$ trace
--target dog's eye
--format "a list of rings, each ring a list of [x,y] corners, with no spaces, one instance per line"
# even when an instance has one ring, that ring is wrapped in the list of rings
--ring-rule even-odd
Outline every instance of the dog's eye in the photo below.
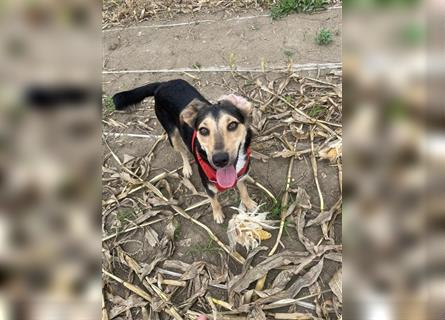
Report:
[[[237,129],[238,125],[238,123],[236,122],[231,122],[228,126],[227,128],[229,131],[233,131]]]
[[[209,130],[206,128],[203,127],[199,129],[199,133],[203,136],[208,136],[209,134]]]

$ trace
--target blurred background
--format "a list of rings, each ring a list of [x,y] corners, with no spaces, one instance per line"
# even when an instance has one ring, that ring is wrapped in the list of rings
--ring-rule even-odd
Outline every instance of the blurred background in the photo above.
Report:
[[[100,21],[101,3],[86,1],[20,1],[0,1],[0,255],[0,319],[96,319],[100,318],[101,294],[100,257],[100,110],[100,74],[101,70]]]
[[[345,298],[344,319],[445,319],[445,252],[444,248],[445,208],[444,187],[445,151],[443,90],[444,86],[444,39],[443,35],[444,1],[344,1],[343,13],[344,31],[343,63],[344,73],[344,112],[343,116],[345,144],[344,150],[344,205],[343,209],[344,273],[343,285]]]
[[[344,265],[344,319],[445,319],[445,282],[445,198],[443,194],[445,169],[444,105],[444,2],[437,0],[426,2],[411,0],[361,0],[344,2],[343,54],[344,68],[344,122],[345,128],[343,233],[345,250]],[[97,1],[1,1],[0,6],[0,311],[0,319],[98,319],[101,307],[100,241],[100,136],[101,126],[99,108],[102,61],[101,44],[101,3]]]

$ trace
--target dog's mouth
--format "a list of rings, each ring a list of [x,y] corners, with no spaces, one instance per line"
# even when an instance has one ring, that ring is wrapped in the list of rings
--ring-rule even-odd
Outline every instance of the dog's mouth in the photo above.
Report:
[[[235,159],[231,163],[226,166],[222,168],[216,168],[216,177],[217,183],[221,186],[225,188],[229,188],[233,186],[236,182],[237,178],[236,165],[238,161],[239,155],[239,148]]]
[[[220,168],[216,170],[216,179],[218,184],[223,187],[226,188],[232,187],[235,184],[237,177],[235,166],[233,164],[227,166],[223,168]]]

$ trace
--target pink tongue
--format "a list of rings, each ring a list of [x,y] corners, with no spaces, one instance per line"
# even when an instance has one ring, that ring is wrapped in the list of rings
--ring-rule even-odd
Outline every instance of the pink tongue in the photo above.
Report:
[[[227,188],[232,187],[235,183],[237,176],[236,171],[234,166],[233,165],[220,169],[218,169],[216,173],[216,178],[219,185],[225,188]]]

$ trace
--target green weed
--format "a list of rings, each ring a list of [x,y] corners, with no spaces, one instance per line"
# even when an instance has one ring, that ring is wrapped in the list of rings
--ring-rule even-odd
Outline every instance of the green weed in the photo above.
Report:
[[[288,59],[292,58],[294,56],[294,52],[293,52],[290,50],[286,50],[288,49],[284,50],[284,52],[283,52],[286,57],[288,57]]]
[[[230,69],[234,70],[235,68],[236,70],[236,55],[234,53],[230,53],[228,60],[228,62]]]
[[[107,96],[104,96],[102,101],[104,109],[105,109],[105,113],[110,113],[114,111],[115,109],[114,104],[111,97]]]
[[[331,31],[328,30],[324,28],[321,28],[319,32],[317,34],[315,38],[316,43],[319,45],[326,45],[330,44],[333,40]]]
[[[123,208],[119,210],[116,215],[117,220],[119,221],[121,226],[128,224],[128,222],[133,220],[136,218],[136,214],[135,213],[132,209],[128,208]]]
[[[325,110],[324,108],[319,105],[314,105],[307,113],[310,117],[315,118],[316,118],[322,115]]]
[[[181,233],[181,226],[182,225],[178,224],[175,229],[174,232],[174,236],[173,236],[175,241],[178,241],[180,239]]]
[[[271,213],[269,213],[269,218],[273,220],[280,220],[282,207],[280,201],[276,202],[278,203],[272,203],[272,206],[267,210]]]
[[[198,69],[201,69],[202,65],[200,64],[202,63],[196,62],[192,65],[192,68],[200,70]]]
[[[288,103],[292,104],[293,100],[293,97],[289,95],[288,95],[284,97],[284,100]]]
[[[285,219],[283,228],[284,234],[285,236],[290,237],[290,235],[288,231],[289,223],[288,219]]]
[[[317,10],[324,9],[328,3],[327,0],[280,0],[277,4],[271,8],[271,15],[273,19],[277,19],[286,16],[292,12],[303,13],[308,13],[313,12]]]

